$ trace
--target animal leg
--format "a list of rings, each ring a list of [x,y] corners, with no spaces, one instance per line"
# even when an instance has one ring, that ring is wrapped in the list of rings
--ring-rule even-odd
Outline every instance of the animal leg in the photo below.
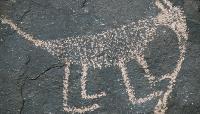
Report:
[[[154,82],[156,78],[157,77],[153,76],[148,68],[148,65],[146,60],[145,59],[143,54],[136,54],[135,58],[137,62],[141,65],[145,72],[145,73],[144,77],[148,79],[150,84],[154,83]]]
[[[65,65],[65,70],[64,68],[65,74],[63,82],[63,87],[64,85],[63,90],[63,107],[64,111],[68,112],[77,113],[84,113],[89,111],[93,111],[99,108],[101,107],[97,104],[92,104],[94,105],[84,107],[84,106],[80,108],[74,107],[75,106],[71,107],[69,106],[68,103],[68,89],[69,83],[70,69],[69,71],[70,62],[67,62],[66,60]]]
[[[129,101],[133,104],[141,104],[151,100],[156,97],[161,95],[162,92],[160,91],[156,92],[152,92],[152,93],[147,95],[146,97],[142,98],[136,98],[134,88],[135,87],[131,86],[130,80],[128,76],[128,73],[127,68],[123,60],[120,60],[118,64],[121,70],[122,74],[123,81],[126,89],[126,93],[127,91]]]
[[[81,84],[81,94],[82,98],[87,99],[94,99],[99,98],[107,95],[105,94],[107,93],[103,92],[99,93],[100,94],[88,95],[87,92],[86,85],[87,81],[87,77],[88,73],[87,74],[88,69],[88,65],[86,64],[82,64],[82,69]]]

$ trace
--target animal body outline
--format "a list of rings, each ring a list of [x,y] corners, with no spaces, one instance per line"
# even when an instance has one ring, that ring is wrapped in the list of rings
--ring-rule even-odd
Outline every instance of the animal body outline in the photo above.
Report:
[[[84,99],[96,99],[107,95],[104,91],[97,94],[88,95],[86,90],[87,76],[88,67],[91,65],[96,68],[106,67],[112,65],[116,65],[121,69],[122,77],[125,86],[129,101],[133,104],[141,104],[154,98],[159,97],[158,102],[154,109],[154,114],[164,114],[167,109],[167,100],[172,91],[175,84],[178,73],[180,71],[182,63],[183,63],[186,50],[186,44],[188,37],[186,21],[185,17],[182,10],[175,6],[173,6],[171,2],[167,0],[154,0],[156,5],[160,11],[157,16],[148,18],[133,22],[128,25],[124,25],[116,29],[110,29],[101,33],[93,35],[88,35],[75,38],[70,37],[59,40],[50,40],[48,41],[40,40],[27,33],[23,31],[11,20],[5,17],[6,16],[1,17],[1,23],[7,24],[26,40],[37,47],[41,47],[42,49],[46,50],[53,55],[57,57],[65,62],[65,74],[63,82],[64,87],[63,90],[63,107],[64,111],[68,112],[77,113],[84,113],[88,111],[93,111],[101,107],[99,104],[95,104],[88,106],[77,108],[79,107],[72,107],[68,105],[68,91],[70,71],[69,68],[70,64],[81,64],[82,68],[81,85],[81,97]],[[144,57],[144,52],[148,43],[153,40],[157,30],[158,26],[165,26],[169,28],[175,32],[177,36],[180,51],[176,66],[172,72],[163,75],[158,79],[154,76],[148,68],[148,65]],[[134,88],[130,83],[127,70],[126,63],[134,58],[141,66],[144,69],[145,73],[144,77],[148,79],[150,84],[161,81],[166,79],[170,80],[166,91],[155,91],[143,98],[136,98]],[[115,55],[116,59],[113,61],[108,59],[109,53],[113,54],[111,50],[113,45],[122,45],[118,50],[114,48],[116,52]],[[138,32],[139,38],[136,42],[137,37],[133,35]],[[97,53],[104,53],[104,56],[98,56]],[[123,42],[127,42],[124,46]],[[71,57],[72,54],[75,58]],[[77,52],[80,55],[76,55]]]

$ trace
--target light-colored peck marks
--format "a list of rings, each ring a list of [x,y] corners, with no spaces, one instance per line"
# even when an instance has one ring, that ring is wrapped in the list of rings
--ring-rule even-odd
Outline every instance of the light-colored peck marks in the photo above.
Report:
[[[167,101],[176,83],[176,79],[183,63],[186,49],[186,44],[188,37],[186,19],[181,9],[177,7],[173,6],[171,2],[167,0],[154,0],[155,4],[159,9],[160,11],[157,16],[144,19],[122,26],[116,29],[110,29],[101,33],[98,33],[94,35],[88,35],[76,37],[69,37],[57,40],[49,40],[45,41],[35,37],[30,34],[23,31],[11,20],[7,18],[1,18],[2,23],[7,24],[20,35],[26,40],[37,47],[41,47],[42,49],[46,50],[54,56],[58,57],[58,59],[65,61],[65,75],[63,79],[63,107],[64,111],[68,112],[77,113],[84,113],[89,111],[93,111],[101,107],[99,104],[95,104],[88,106],[76,107],[68,105],[69,82],[70,70],[69,68],[70,64],[78,64],[82,66],[81,87],[81,95],[82,99],[98,99],[107,95],[104,91],[92,95],[88,95],[86,87],[87,85],[88,67],[92,66],[95,68],[99,68],[111,66],[116,66],[120,68],[123,81],[127,93],[128,99],[133,105],[138,104],[142,104],[153,99],[157,98],[158,102],[154,109],[154,114],[164,114],[167,109]],[[170,72],[161,76],[160,78],[154,76],[148,68],[147,62],[145,59],[144,52],[147,47],[148,43],[154,40],[158,26],[164,26],[169,28],[174,31],[177,35],[180,53],[177,62],[176,67]],[[150,93],[145,97],[140,97],[135,95],[135,89],[132,85],[128,75],[127,66],[127,62],[133,59],[136,60],[142,67],[144,69],[145,73],[144,77],[148,79],[149,82],[152,86],[155,82],[159,82],[166,79],[170,80],[167,86],[167,90],[159,91],[154,91]]]

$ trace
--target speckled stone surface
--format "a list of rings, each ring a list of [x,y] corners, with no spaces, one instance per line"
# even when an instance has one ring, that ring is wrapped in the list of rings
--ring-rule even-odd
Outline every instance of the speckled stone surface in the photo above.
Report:
[[[58,39],[65,37],[73,37],[100,33],[109,29],[114,28],[151,16],[157,16],[158,10],[155,6],[152,0],[0,0],[0,11],[1,15],[5,15],[17,23],[20,28],[27,32],[32,34],[41,40]],[[72,114],[63,111],[63,96],[62,92],[63,86],[64,67],[63,62],[41,49],[30,44],[8,26],[0,23],[0,114]],[[196,0],[169,0],[176,6],[180,6],[185,12],[187,19],[187,24],[189,31],[189,38],[187,44],[187,49],[185,59],[180,72],[179,72],[176,84],[168,102],[166,114],[200,114],[200,37],[200,1]],[[142,105],[133,105],[129,102],[121,76],[120,69],[113,66],[101,69],[97,69],[89,68],[89,74],[87,87],[89,94],[95,93],[104,90],[108,96],[93,100],[84,100],[80,98],[80,89],[81,66],[75,64],[70,66],[71,73],[69,87],[70,94],[69,99],[69,104],[76,107],[97,103],[102,107],[92,112],[86,112],[86,114],[152,114],[154,106],[156,105],[157,100],[152,100]],[[175,67],[179,52],[177,39],[174,32],[165,27],[161,27],[157,32],[157,36],[148,46],[148,50],[145,51],[145,57],[153,74],[159,76],[171,71]],[[127,65],[131,83],[135,84],[137,96],[145,96],[151,89],[147,83],[147,80],[143,77],[144,72],[140,65],[135,60],[131,60]],[[167,83],[165,80],[152,89],[164,89]],[[164,35],[162,31],[167,31]]]

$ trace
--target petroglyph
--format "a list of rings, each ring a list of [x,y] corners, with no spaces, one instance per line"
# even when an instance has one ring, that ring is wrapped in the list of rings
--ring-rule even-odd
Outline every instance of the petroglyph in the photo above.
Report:
[[[127,24],[115,29],[110,29],[106,31],[92,35],[88,35],[75,37],[69,37],[57,40],[51,40],[45,41],[35,37],[30,34],[25,32],[20,28],[11,20],[5,17],[1,18],[2,23],[7,24],[26,40],[37,47],[40,47],[55,56],[59,59],[65,61],[65,74],[63,82],[64,87],[63,90],[63,103],[64,111],[69,112],[73,112],[82,113],[100,108],[100,104],[94,104],[90,106],[84,106],[80,108],[74,107],[70,107],[68,104],[68,91],[70,71],[69,68],[70,64],[77,64],[82,65],[81,90],[81,95],[83,99],[96,99],[107,95],[104,91],[97,94],[92,95],[88,95],[86,89],[88,65],[95,68],[99,68],[111,66],[117,66],[121,69],[122,77],[128,97],[129,101],[133,104],[141,104],[158,97],[158,102],[154,110],[154,114],[164,114],[167,109],[167,100],[171,93],[176,82],[177,75],[181,68],[184,59],[186,47],[185,47],[188,37],[187,31],[186,20],[182,10],[177,7],[172,5],[170,1],[164,0],[155,0],[155,4],[160,10],[159,14],[155,17],[151,17]],[[169,28],[175,32],[177,36],[180,52],[176,67],[170,72],[164,75],[160,78],[154,76],[148,68],[148,65],[144,57],[144,51],[148,48],[147,44],[153,40],[157,30],[158,26],[165,26]],[[145,72],[144,77],[148,79],[150,84],[152,85],[156,82],[159,82],[166,79],[170,80],[166,91],[154,91],[145,97],[143,98],[138,98],[135,94],[135,89],[130,82],[126,65],[131,59],[134,59],[141,65]]]

